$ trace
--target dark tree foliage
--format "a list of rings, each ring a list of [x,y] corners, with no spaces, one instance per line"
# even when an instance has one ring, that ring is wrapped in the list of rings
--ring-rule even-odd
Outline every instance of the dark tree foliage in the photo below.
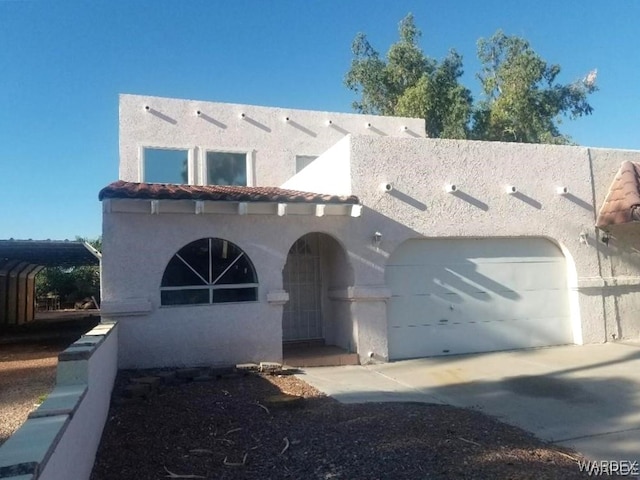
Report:
[[[47,267],[38,274],[36,278],[36,296],[41,297],[51,294],[59,296],[61,303],[73,303],[88,298],[94,297],[99,300],[100,288],[100,275],[98,266],[78,266],[69,268],[57,267]],[[76,241],[84,241],[95,248],[96,250],[101,251],[102,243],[101,238],[90,240],[80,237],[76,237]]]
[[[373,48],[364,34],[359,33],[352,44],[353,60],[345,78],[345,85],[361,97],[353,103],[354,110],[363,113],[424,118],[428,137],[457,138],[535,143],[570,143],[571,139],[559,131],[559,125],[564,117],[573,119],[594,112],[587,97],[598,89],[595,84],[596,70],[592,71],[583,79],[567,84],[558,83],[557,78],[561,70],[559,65],[549,64],[534,51],[526,40],[499,31],[490,38],[478,40],[478,56],[482,64],[482,70],[477,76],[480,81],[484,98],[474,104],[470,91],[459,82],[463,72],[462,57],[453,49],[441,62],[426,56],[418,44],[421,32],[415,25],[414,17],[410,14],[399,23],[400,40],[392,45],[384,58]]]

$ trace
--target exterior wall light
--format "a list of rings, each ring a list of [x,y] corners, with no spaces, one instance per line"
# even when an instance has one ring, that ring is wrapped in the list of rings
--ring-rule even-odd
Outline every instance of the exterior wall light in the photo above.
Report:
[[[408,131],[408,126],[404,125],[406,126],[401,126],[400,129],[401,132],[405,132]]]
[[[201,116],[202,113],[201,110],[197,110],[196,112],[196,116],[199,116],[197,117]]]
[[[372,124],[369,122],[368,121],[365,125],[366,130],[367,129],[371,129],[372,128]]]
[[[388,193],[392,191],[393,189],[393,185],[390,183],[381,183],[379,187],[381,191]]]
[[[561,187],[557,187],[556,189],[556,193],[559,195],[567,195],[569,191],[568,188],[569,187],[563,186]]]
[[[151,109],[152,108],[148,105],[145,105],[144,108],[145,111],[149,112]]]
[[[286,123],[290,121],[290,117],[289,116],[285,116],[283,119],[284,122]]]
[[[243,113],[239,113],[238,118],[241,119],[245,119],[246,115],[246,114],[242,112]]]
[[[327,127],[331,126],[333,122],[332,121],[331,119],[327,119],[325,122],[325,124]]]
[[[382,233],[378,231],[377,231],[373,234],[372,239],[372,244],[377,250],[380,246],[382,241]]]
[[[588,242],[588,236],[587,232],[583,231],[579,233],[579,240],[581,244],[587,244]]]
[[[445,191],[448,193],[455,193],[458,189],[457,185],[453,184],[449,184],[445,185]]]
[[[505,190],[507,194],[511,194],[512,195],[518,192],[517,187],[510,185],[506,187]]]

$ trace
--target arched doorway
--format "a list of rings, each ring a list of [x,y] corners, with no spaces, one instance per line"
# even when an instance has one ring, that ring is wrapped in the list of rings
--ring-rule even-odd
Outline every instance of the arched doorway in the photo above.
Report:
[[[289,293],[289,302],[284,305],[283,318],[283,341],[287,342],[323,339],[322,308],[322,281],[320,257],[320,238],[318,233],[311,233],[300,238],[291,246],[283,272],[283,282],[285,290]]]
[[[334,298],[331,292],[343,289],[353,284],[353,271],[344,248],[331,235],[315,232],[304,235],[294,242],[289,251],[283,271],[283,287],[289,294],[289,300],[283,307],[283,342],[313,342],[339,346],[350,351],[356,350],[351,314],[347,304]]]

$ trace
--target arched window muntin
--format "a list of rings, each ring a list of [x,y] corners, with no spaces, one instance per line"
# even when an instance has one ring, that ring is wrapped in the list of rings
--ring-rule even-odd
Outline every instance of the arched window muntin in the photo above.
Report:
[[[257,301],[258,281],[254,266],[245,252],[232,242],[219,238],[202,238],[186,245],[174,255],[165,268],[161,284],[161,306],[198,305]]]

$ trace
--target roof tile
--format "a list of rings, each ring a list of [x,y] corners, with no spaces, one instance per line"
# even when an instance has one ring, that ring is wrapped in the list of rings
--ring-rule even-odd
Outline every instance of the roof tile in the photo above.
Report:
[[[272,187],[257,187],[210,185],[205,186],[195,185],[173,184],[138,183],[119,180],[102,189],[99,194],[99,200],[114,198],[130,199],[175,200],[198,200],[221,201],[250,202],[314,203],[339,204],[359,204],[359,199],[355,196],[343,196],[313,193]]]
[[[610,226],[624,224],[636,221],[640,221],[640,164],[628,161],[623,162],[612,183],[599,213],[596,223],[597,228],[604,228]]]

